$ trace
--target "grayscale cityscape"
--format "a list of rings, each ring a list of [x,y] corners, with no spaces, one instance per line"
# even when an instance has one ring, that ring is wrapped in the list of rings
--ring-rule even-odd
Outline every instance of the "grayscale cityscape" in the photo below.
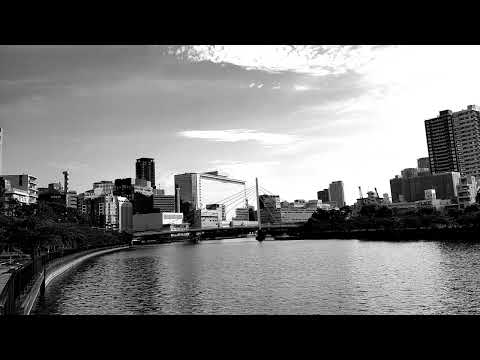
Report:
[[[24,46],[0,46],[0,315],[34,315],[291,314],[327,315],[354,314],[480,314],[480,237],[480,105],[476,88],[480,46],[325,46],[232,45],[228,46]]]

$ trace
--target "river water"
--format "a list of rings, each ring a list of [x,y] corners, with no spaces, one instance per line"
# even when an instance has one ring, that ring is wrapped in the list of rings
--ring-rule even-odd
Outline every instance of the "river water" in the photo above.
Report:
[[[441,314],[480,314],[480,244],[437,242],[372,242],[352,240],[311,240],[258,242],[253,238],[209,241],[196,244],[179,243],[138,246],[128,250],[92,258],[53,281],[46,291],[45,299],[36,306],[35,314]]]

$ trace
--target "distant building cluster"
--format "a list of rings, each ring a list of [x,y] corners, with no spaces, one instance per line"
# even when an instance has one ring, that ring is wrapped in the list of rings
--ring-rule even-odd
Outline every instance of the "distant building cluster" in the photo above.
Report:
[[[334,208],[340,208],[346,205],[344,193],[344,185],[342,181],[335,181],[330,183],[328,188],[317,192],[317,196],[318,200],[321,200],[322,204],[327,204]]]
[[[279,195],[259,194],[257,209],[248,203],[247,191],[244,180],[234,179],[217,171],[201,172],[188,172],[174,175],[174,194],[165,194],[165,190],[155,187],[155,159],[142,157],[135,161],[135,178],[119,178],[94,182],[91,189],[79,194],[70,188],[68,171],[63,171],[63,182],[50,183],[47,187],[37,187],[37,178],[30,174],[0,175],[0,209],[7,215],[14,206],[35,204],[39,202],[60,203],[84,216],[92,226],[115,231],[186,230],[190,227],[203,228],[241,226],[251,226],[260,223],[265,224],[302,223],[307,221],[317,209],[326,210],[341,209],[346,206],[343,181],[332,181],[327,188],[317,191],[317,199],[309,200],[298,199],[291,202],[281,200]],[[387,192],[380,196],[377,191],[368,191],[364,197],[360,186],[359,197],[352,209],[352,216],[358,215],[365,205],[384,206],[394,209],[407,211],[423,208],[435,209],[441,211],[452,208],[462,209],[476,203],[480,184],[480,107],[469,105],[466,110],[454,112],[447,110],[440,111],[437,117],[425,120],[425,130],[429,157],[417,158],[417,166],[404,169],[390,181],[391,197]],[[3,174],[2,155],[5,133],[0,127],[0,174]]]
[[[391,202],[386,199],[382,199],[373,192],[367,192],[367,198],[360,197],[355,205],[354,213],[358,213],[363,205],[368,204],[386,205],[392,208],[398,209],[409,210],[427,207],[442,211],[452,208],[463,209],[475,203],[480,185],[480,107],[473,105],[469,105],[466,110],[454,112],[447,110],[440,111],[437,117],[425,120],[425,131],[429,156],[417,159],[417,167],[404,169],[390,181],[391,197]]]

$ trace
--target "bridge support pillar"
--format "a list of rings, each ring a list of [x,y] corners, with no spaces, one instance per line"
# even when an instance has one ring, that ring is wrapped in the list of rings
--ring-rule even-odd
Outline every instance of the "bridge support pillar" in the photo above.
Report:
[[[262,242],[266,237],[266,233],[264,231],[260,230],[258,230],[257,235],[256,237],[257,241]]]
[[[199,243],[201,239],[201,235],[200,234],[196,234],[194,233],[190,235],[190,241],[195,244]]]

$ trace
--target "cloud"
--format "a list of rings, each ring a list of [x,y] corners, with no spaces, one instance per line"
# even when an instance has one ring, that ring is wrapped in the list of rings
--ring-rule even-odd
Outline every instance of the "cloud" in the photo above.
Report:
[[[288,71],[319,76],[323,76],[331,74],[341,74],[351,70],[355,71],[360,69],[371,61],[375,56],[377,51],[384,47],[374,46],[344,46],[340,45],[302,46],[245,45],[221,46],[214,46],[204,45],[202,46],[185,46],[177,47],[171,52],[178,57],[194,62],[208,61],[221,64],[228,63],[243,67],[249,70],[261,70],[273,73],[284,72]]]
[[[294,90],[298,91],[302,91],[309,90],[309,87],[308,86],[298,85],[294,85]]]
[[[229,129],[227,130],[189,130],[180,132],[179,135],[184,137],[191,138],[222,142],[256,141],[264,145],[279,145],[292,144],[299,140],[296,135],[261,132],[250,129]]]

